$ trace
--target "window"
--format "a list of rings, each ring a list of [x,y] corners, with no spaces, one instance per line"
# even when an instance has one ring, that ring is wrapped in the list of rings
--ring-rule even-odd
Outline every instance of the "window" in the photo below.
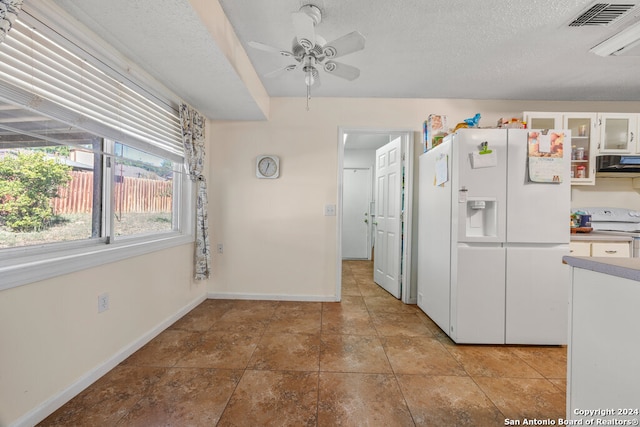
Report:
[[[16,21],[16,25],[0,48],[0,278],[0,290],[64,273],[191,241],[191,184],[184,172],[180,125],[177,109],[123,78],[115,71],[92,65],[95,59],[67,41],[50,39],[36,29],[38,25]]]

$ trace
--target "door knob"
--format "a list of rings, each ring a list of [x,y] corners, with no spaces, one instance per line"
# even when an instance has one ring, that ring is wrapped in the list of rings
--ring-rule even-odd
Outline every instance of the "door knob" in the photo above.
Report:
[[[368,224],[368,220],[366,219],[364,219],[364,222]]]

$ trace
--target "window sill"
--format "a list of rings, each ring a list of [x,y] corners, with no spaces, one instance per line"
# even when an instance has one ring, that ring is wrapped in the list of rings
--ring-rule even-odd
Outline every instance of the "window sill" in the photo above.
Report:
[[[171,233],[166,235],[140,240],[124,240],[110,244],[98,243],[88,246],[76,247],[64,250],[53,249],[37,256],[19,257],[0,262],[0,291],[86,269],[169,248],[193,242],[195,236],[176,233]]]

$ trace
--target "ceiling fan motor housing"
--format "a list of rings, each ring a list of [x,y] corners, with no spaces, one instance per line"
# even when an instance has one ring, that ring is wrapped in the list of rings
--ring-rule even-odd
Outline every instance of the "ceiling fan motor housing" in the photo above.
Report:
[[[313,21],[314,23],[314,26],[319,24],[321,22],[322,18],[322,13],[319,7],[316,6],[312,4],[306,4],[299,9],[299,13],[300,12],[307,14]]]

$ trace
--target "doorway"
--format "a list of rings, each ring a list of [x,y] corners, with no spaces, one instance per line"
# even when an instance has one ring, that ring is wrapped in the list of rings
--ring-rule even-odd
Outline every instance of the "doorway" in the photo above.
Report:
[[[413,131],[405,130],[340,128],[338,150],[338,191],[337,228],[338,232],[337,271],[337,284],[336,295],[340,297],[342,288],[341,275],[343,259],[374,259],[378,262],[385,260],[380,265],[397,265],[398,292],[396,296],[406,303],[415,303],[415,290],[411,289],[411,241],[412,225],[411,221],[413,182]],[[401,170],[402,178],[397,180],[397,190],[402,196],[398,198],[391,207],[400,213],[400,232],[397,249],[390,250],[386,244],[383,252],[380,243],[376,249],[376,241],[378,230],[376,199],[380,197],[376,193],[376,151],[399,138],[402,166]],[[362,194],[357,195],[358,202],[353,200],[353,190],[351,181],[358,179],[361,184],[365,181],[362,175],[357,178],[345,174],[350,173],[355,175],[364,170],[371,170],[370,176],[371,190],[366,190],[369,199],[367,206],[362,200]],[[359,256],[353,256],[352,248],[348,246],[355,230],[358,235],[357,240],[360,247]],[[366,239],[368,252],[367,257],[362,258],[362,242]],[[352,207],[354,203],[358,204],[357,208]],[[394,256],[397,260],[391,261]],[[383,283],[378,284],[384,288]]]

